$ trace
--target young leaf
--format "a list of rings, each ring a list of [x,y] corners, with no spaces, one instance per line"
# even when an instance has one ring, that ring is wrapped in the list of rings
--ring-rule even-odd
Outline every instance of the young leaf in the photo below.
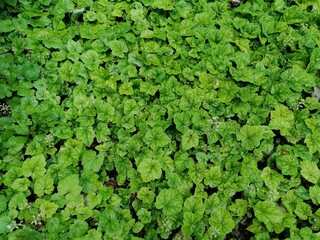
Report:
[[[137,215],[140,221],[145,224],[148,223],[150,223],[152,220],[151,212],[144,208],[141,208],[137,213]]]
[[[224,237],[227,233],[231,232],[236,225],[232,217],[227,209],[220,208],[214,212],[209,219],[209,222],[211,227],[216,229],[216,230],[219,234],[219,236]]]
[[[318,151],[319,153],[320,151],[320,135],[319,131],[315,131],[315,132],[311,134],[307,134],[307,135],[304,141],[306,144],[311,154],[313,154]]]
[[[125,42],[121,40],[113,40],[108,43],[108,45],[112,51],[112,54],[118,57],[122,58],[126,55],[123,54],[128,52],[128,48]]]
[[[122,95],[133,95],[134,91],[133,90],[133,86],[132,88],[133,83],[131,82],[125,82],[127,83],[123,83],[119,88],[119,93]]]
[[[309,188],[310,197],[313,203],[316,204],[320,204],[320,187],[317,185],[315,185]]]
[[[312,183],[316,184],[318,181],[320,177],[320,171],[316,163],[317,162],[314,162],[309,160],[305,160],[300,163],[301,171],[301,175],[307,180]]]
[[[54,189],[54,181],[52,177],[46,174],[46,175],[43,176],[37,179],[36,180],[34,186],[34,191],[37,196],[41,197],[45,195],[46,194],[51,194]]]
[[[161,163],[158,161],[151,159],[145,159],[139,164],[138,168],[138,172],[140,172],[142,180],[145,182],[149,182],[160,178],[162,174]]]
[[[283,220],[285,216],[284,212],[281,211],[280,207],[277,206],[274,202],[270,201],[259,201],[254,207],[254,213],[258,220],[266,225],[267,229],[271,232],[275,230],[276,226],[279,225],[281,226]]]
[[[34,180],[43,176],[46,170],[45,168],[46,164],[45,156],[42,154],[40,155],[38,155],[31,158],[29,158],[25,161],[24,162],[22,166],[23,175],[27,177],[29,177],[31,176]]]
[[[182,209],[183,198],[178,190],[170,188],[171,189],[165,189],[161,190],[156,199],[155,205],[157,209],[162,209],[163,213],[166,215],[174,215],[179,213]]]
[[[184,203],[184,214],[187,212],[193,213],[195,218],[195,219],[199,220],[202,218],[205,211],[205,207],[202,199],[194,196],[190,196],[192,197],[187,198]]]
[[[299,202],[296,206],[295,210],[294,211],[300,219],[305,220],[307,220],[309,216],[313,215],[312,214],[312,211],[310,206],[307,204],[303,202]]]
[[[188,150],[192,148],[193,147],[197,147],[199,143],[199,136],[195,132],[190,129],[189,129],[183,134],[182,139],[182,149],[184,150]]]
[[[273,129],[280,130],[280,133],[285,136],[288,135],[289,135],[289,130],[293,127],[294,121],[294,116],[292,112],[285,106],[281,104],[280,104],[276,106],[275,110],[271,112],[271,119],[269,125],[270,128]]]
[[[79,127],[75,129],[76,135],[78,140],[82,142],[87,146],[90,146],[92,143],[94,139],[95,135],[95,133],[92,126],[87,126],[85,127]]]
[[[141,200],[144,203],[151,203],[153,202],[155,197],[155,193],[152,191],[147,187],[142,187],[137,194],[137,198]]]
[[[264,131],[265,127],[263,126],[254,126],[244,125],[236,135],[238,140],[242,142],[241,145],[244,149],[248,150],[252,150],[260,145],[260,143],[263,138]]]
[[[95,152],[91,150],[88,150],[84,151],[81,157],[82,163],[84,167],[84,170],[95,172],[97,172],[100,170],[102,163],[103,165],[104,156],[100,154],[97,156]]]
[[[34,62],[30,61],[25,63],[24,63],[21,69],[21,73],[26,79],[31,81],[32,80],[37,80],[40,75],[40,68],[38,64]]]
[[[41,216],[45,219],[50,219],[55,212],[56,214],[57,208],[58,210],[58,205],[55,204],[55,203],[45,200],[41,200],[40,208]]]
[[[155,127],[154,129],[148,130],[144,137],[144,140],[146,144],[150,146],[151,149],[155,150],[158,148],[163,147],[168,144],[170,143],[170,139],[164,132],[161,127]]]

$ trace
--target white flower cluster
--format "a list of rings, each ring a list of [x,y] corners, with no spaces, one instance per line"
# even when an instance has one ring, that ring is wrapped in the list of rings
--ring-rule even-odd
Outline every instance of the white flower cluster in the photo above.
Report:
[[[11,114],[11,110],[10,106],[5,103],[2,103],[0,106],[0,116],[6,116],[10,114]]]

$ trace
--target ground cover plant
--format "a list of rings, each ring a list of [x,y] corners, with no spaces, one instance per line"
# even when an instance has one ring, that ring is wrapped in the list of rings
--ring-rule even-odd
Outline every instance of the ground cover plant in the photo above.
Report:
[[[24,240],[51,239],[259,239],[320,239],[320,188],[319,184],[320,124],[320,77],[320,6],[318,0],[254,0],[230,3],[226,0],[142,0],[138,1],[78,0],[1,0],[0,6],[0,239]]]

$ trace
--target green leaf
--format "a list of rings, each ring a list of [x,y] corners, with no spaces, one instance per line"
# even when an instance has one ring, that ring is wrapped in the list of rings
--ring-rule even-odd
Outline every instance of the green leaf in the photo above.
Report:
[[[151,212],[144,208],[141,208],[137,213],[137,215],[140,221],[145,224],[148,223],[150,223],[152,220]]]
[[[52,177],[48,175],[45,175],[37,179],[36,180],[34,186],[34,191],[37,196],[41,197],[45,195],[46,194],[50,194],[53,192],[54,188],[54,181]]]
[[[151,159],[144,159],[139,165],[137,170],[141,175],[142,180],[145,182],[149,182],[160,178],[162,174],[161,164],[159,161]]]
[[[202,199],[194,196],[190,196],[192,197],[187,198],[184,203],[184,215],[186,212],[190,212],[194,214],[195,219],[199,220],[202,218],[205,211],[205,207]]]
[[[59,195],[63,195],[73,193],[80,194],[82,187],[79,186],[79,179],[78,175],[74,174],[69,176],[68,176],[63,179],[59,181],[58,186],[58,193]]]
[[[0,216],[0,234],[6,234],[10,232],[12,227],[11,225],[11,221],[12,221],[10,216],[9,216],[4,215]]]
[[[295,24],[299,23],[308,22],[309,19],[308,14],[305,10],[304,12],[301,7],[295,5],[288,8],[284,11],[284,13],[283,17],[286,23],[289,24]]]
[[[259,221],[264,223],[270,232],[274,231],[278,224],[280,227],[285,216],[284,212],[281,211],[280,207],[276,205],[277,204],[271,201],[259,201],[254,207],[254,213],[257,218]]]
[[[76,219],[72,225],[71,224],[69,232],[70,234],[69,236],[74,239],[79,238],[85,235],[85,234],[88,230],[89,227],[87,222],[84,220],[80,219]]]
[[[81,59],[84,63],[86,67],[90,70],[93,70],[98,69],[99,65],[103,63],[102,62],[100,55],[95,51],[93,50],[89,50],[87,51],[81,55]],[[79,48],[78,50],[80,50]]]
[[[54,203],[46,200],[42,200],[41,198],[40,210],[41,216],[45,219],[50,219],[55,212],[56,214],[57,208],[58,210],[58,205],[57,205]]]
[[[22,65],[21,71],[21,74],[29,81],[38,79],[40,75],[40,67],[37,63],[32,61],[29,61],[25,63]]]
[[[141,82],[140,85],[140,91],[144,93],[146,93],[152,96],[155,95],[156,91],[157,93],[158,88],[159,87],[155,86],[148,82]]]
[[[125,54],[123,54],[128,52],[128,48],[125,42],[121,40],[113,40],[108,43],[108,45],[112,51],[112,54],[115,56],[122,58],[124,58]]]
[[[301,220],[307,220],[309,216],[313,215],[312,214],[312,211],[310,206],[307,204],[303,202],[299,202],[296,206],[296,207],[294,211]]]
[[[15,29],[13,25],[12,24],[11,20],[7,19],[9,20],[0,20],[0,33],[9,32],[13,31]]]
[[[45,168],[46,164],[46,160],[44,155],[42,154],[40,155],[34,156],[31,158],[26,159],[23,163],[22,167],[23,175],[27,177],[31,177],[30,176],[34,179],[35,179],[39,178],[43,176],[46,170]]]
[[[8,149],[8,153],[14,155],[18,153],[24,146],[27,140],[25,137],[19,136],[11,136],[7,141],[2,143],[4,147]]]
[[[155,197],[155,193],[152,191],[147,187],[144,187],[140,188],[140,189],[137,194],[137,198],[141,200],[144,203],[151,203],[153,202]]]
[[[221,167],[219,166],[215,166],[213,167],[208,168],[210,169],[206,169],[205,177],[204,180],[204,184],[210,187],[211,188],[217,187],[221,182],[221,175],[222,177]]]
[[[91,145],[94,139],[95,135],[95,133],[92,126],[87,126],[85,127],[79,127],[75,129],[76,135],[78,140],[85,144],[83,145],[89,146]]]
[[[21,99],[21,105],[28,114],[34,114],[32,113],[36,112],[37,108],[36,107],[38,106],[38,102],[35,96],[31,95],[27,96],[26,96]]]
[[[84,167],[84,170],[87,171],[98,172],[100,169],[102,165],[104,160],[104,156],[101,154],[100,154],[97,156],[96,152],[91,150],[87,150],[82,153],[81,160]]]
[[[199,136],[195,132],[190,129],[189,129],[183,134],[182,139],[182,149],[184,150],[188,150],[194,147],[195,149],[199,144]]]
[[[289,130],[293,127],[294,121],[294,116],[292,112],[285,106],[281,104],[280,104],[276,106],[275,110],[271,112],[271,119],[269,125],[270,128],[273,129],[280,130],[280,133],[285,136],[290,134]]]
[[[319,131],[317,131],[311,134],[307,134],[306,139],[305,137],[304,144],[305,142],[311,154],[313,154],[317,152],[317,151],[320,152],[320,135]]]
[[[260,145],[260,143],[263,138],[265,127],[263,126],[254,126],[244,125],[236,135],[237,136],[237,140],[242,142],[241,145],[244,149],[248,150],[252,150]]]
[[[173,0],[156,0],[158,1],[154,1],[151,6],[154,8],[157,8],[167,10],[172,10],[174,9],[174,5],[172,1]]]
[[[162,189],[158,195],[156,199],[155,205],[157,209],[162,209],[163,213],[168,216],[178,214],[182,209],[183,199],[179,191],[175,189],[169,188],[171,189]]]
[[[233,214],[231,215],[236,216],[237,216],[241,217],[245,215],[247,212],[248,204],[246,200],[240,199],[236,199],[236,201],[232,204],[229,206],[228,210],[232,212]]]
[[[157,127],[154,128],[149,130],[148,130],[144,137],[144,141],[151,149],[155,150],[158,148],[164,147],[164,146],[169,144],[170,143],[170,139],[162,129],[163,128]]]
[[[132,95],[134,94],[133,87],[132,88],[133,83],[131,82],[126,82],[128,83],[123,83],[119,88],[119,93],[122,95]]]
[[[271,189],[277,189],[280,184],[280,183],[284,181],[284,179],[283,175],[280,174],[272,169],[268,166],[262,170],[261,177],[264,181],[267,187]]]
[[[316,184],[318,181],[320,177],[320,171],[316,163],[317,162],[315,162],[308,160],[302,160],[304,161],[300,162],[301,171],[301,175],[307,180],[312,183]]]
[[[11,188],[17,190],[15,191],[23,192],[27,191],[30,185],[30,180],[29,180],[26,178],[19,178],[15,180],[14,180],[11,185]]]
[[[178,130],[182,133],[186,133],[188,131],[189,127],[191,124],[191,114],[188,112],[183,112],[179,113],[175,113],[173,117],[173,120],[176,126],[177,130]]]
[[[232,217],[227,209],[224,209],[220,208],[216,210],[209,219],[209,221],[211,228],[215,229],[219,234],[219,237],[225,237],[226,234],[231,232],[234,228],[236,225]]]
[[[313,203],[318,205],[319,203],[320,205],[320,187],[317,185],[313,185],[315,186],[311,186],[309,189],[310,195],[310,197]]]

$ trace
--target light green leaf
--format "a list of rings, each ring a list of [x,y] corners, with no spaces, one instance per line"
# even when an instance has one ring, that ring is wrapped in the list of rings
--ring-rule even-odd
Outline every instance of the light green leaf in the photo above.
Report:
[[[155,195],[154,191],[152,191],[147,187],[144,187],[140,188],[140,189],[137,194],[137,198],[139,199],[144,203],[152,203],[154,201]]]
[[[229,206],[228,210],[229,210],[234,214],[232,215],[237,216],[241,217],[243,216],[247,213],[247,209],[248,205],[247,201],[242,199],[236,199],[236,201],[234,203]]]
[[[220,237],[224,237],[225,235],[233,230],[236,225],[232,217],[227,209],[220,208],[216,210],[209,219],[210,226],[213,228],[218,232]]]
[[[88,223],[84,220],[80,219],[76,219],[72,225],[70,227],[69,231],[70,235],[69,235],[72,239],[76,239],[81,237],[85,235],[85,234],[88,230]]]
[[[2,143],[3,147],[7,148],[8,149],[8,153],[14,155],[18,153],[24,146],[27,140],[26,137],[18,136],[11,136],[7,141]]]
[[[28,61],[22,65],[21,73],[26,79],[31,81],[32,80],[37,80],[40,75],[40,69],[39,65],[35,62],[31,61]]]
[[[152,83],[146,82],[141,82],[140,85],[140,91],[144,93],[146,93],[152,96],[155,94],[158,89],[158,87],[151,84]]]
[[[320,133],[319,131],[315,131],[315,132],[311,134],[307,134],[307,135],[304,141],[306,144],[311,154],[313,154],[317,152],[317,150],[320,154]]]
[[[311,186],[309,189],[310,197],[313,203],[319,205],[320,203],[320,187],[317,185],[313,185],[315,186]]]
[[[290,134],[289,131],[293,126],[294,122],[294,116],[292,112],[285,106],[281,104],[280,104],[276,106],[275,110],[271,112],[271,120],[269,124],[269,127],[272,129],[280,130],[280,133],[285,136]]]
[[[181,133],[185,133],[188,132],[189,127],[191,124],[191,116],[190,112],[184,112],[184,111],[180,113],[175,113],[173,117],[173,120],[176,126],[177,130],[181,132]]]
[[[29,187],[31,182],[26,178],[18,178],[12,182],[11,187],[11,188],[20,192],[23,192],[27,191]]]
[[[133,95],[134,91],[133,90],[133,86],[132,88],[133,83],[131,82],[125,82],[127,83],[123,83],[119,88],[119,93],[122,95]]]
[[[268,166],[264,168],[261,174],[261,177],[264,181],[267,187],[268,187],[271,189],[277,189],[280,184],[284,179],[283,175],[280,174],[274,170],[273,170]]]
[[[280,207],[277,206],[275,202],[269,201],[259,201],[254,207],[254,213],[258,220],[266,225],[267,229],[271,232],[275,230],[276,226],[279,225],[281,226],[283,220],[285,216],[284,212],[281,211]]]
[[[97,156],[94,150],[87,150],[85,151],[84,151],[81,157],[81,160],[84,167],[84,170],[87,171],[98,172],[103,164],[104,156],[100,154]]]
[[[155,128],[148,130],[146,134],[145,135],[144,140],[147,145],[151,147],[150,148],[154,150],[158,148],[164,147],[166,145],[170,143],[170,139],[163,130],[159,127],[155,127]]]
[[[312,211],[310,206],[307,204],[303,202],[299,202],[296,206],[296,207],[294,211],[301,220],[307,220],[309,216],[313,215],[312,214]]]
[[[194,147],[197,147],[199,143],[199,136],[195,132],[190,129],[189,129],[183,134],[182,139],[182,149],[184,150],[188,150]]]
[[[202,218],[205,211],[205,207],[201,198],[193,196],[192,196],[188,198],[187,198],[184,203],[184,213],[189,212],[193,213],[196,220],[200,220]]]
[[[221,182],[221,178],[222,174],[220,166],[215,166],[207,169],[206,170],[204,181],[204,184],[207,185],[212,188],[217,187]]]
[[[242,142],[241,145],[244,149],[248,150],[252,150],[260,145],[260,143],[263,138],[265,127],[263,126],[254,126],[244,125],[236,135],[237,136],[237,140]]]
[[[307,180],[312,183],[316,184],[318,181],[320,177],[320,171],[316,163],[309,160],[305,160],[300,163],[301,171],[301,175]]]
[[[59,195],[63,195],[72,193],[76,193],[80,194],[82,187],[79,186],[79,178],[77,174],[72,174],[74,175],[70,175],[63,179],[59,181],[58,186],[58,193]]]
[[[95,133],[92,126],[86,126],[84,127],[79,127],[75,129],[76,135],[78,140],[82,142],[84,145],[89,146],[91,145],[94,139],[95,135]]]
[[[43,154],[28,158],[28,159],[24,161],[22,167],[23,175],[27,177],[31,177],[30,176],[34,179],[41,178],[39,177],[43,176],[46,170],[45,168],[46,164],[46,160],[44,155]]]
[[[157,8],[167,10],[172,10],[174,9],[174,5],[172,1],[173,0],[156,0],[158,1],[153,1],[152,6],[153,8]]]
[[[137,170],[140,172],[142,180],[145,182],[149,182],[160,178],[162,174],[161,163],[158,161],[150,159],[144,159],[139,165]]]
[[[81,55],[81,59],[84,63],[86,67],[90,70],[94,70],[97,69],[102,62],[100,55],[95,51],[93,50],[88,50],[83,54]],[[78,50],[80,50],[79,48]]]
[[[178,190],[170,188],[171,189],[162,189],[158,195],[156,199],[156,201],[155,205],[157,209],[162,209],[163,213],[166,215],[174,215],[179,213],[182,209],[183,200],[182,196]]]
[[[1,215],[3,216],[0,216],[0,234],[6,234],[10,232],[11,230],[12,232],[11,220],[12,222],[11,217],[5,215]]]
[[[137,213],[137,215],[140,221],[145,224],[148,223],[150,223],[152,220],[151,212],[144,208],[141,208]]]
[[[12,24],[11,20],[7,19],[9,20],[0,20],[0,33],[9,32],[14,30],[14,26]]]
[[[108,45],[112,51],[112,54],[118,57],[122,58],[126,55],[123,54],[128,52],[128,48],[125,42],[124,42],[120,40],[113,40],[108,43]]]
[[[54,181],[52,177],[46,174],[46,175],[43,176],[37,179],[36,180],[34,186],[34,190],[35,194],[36,194],[40,197],[44,196],[46,194],[50,194],[53,192],[54,188]]]
[[[57,208],[58,210],[58,205],[55,204],[55,203],[45,200],[41,200],[40,209],[41,216],[45,219],[50,219],[55,212],[56,214]]]

